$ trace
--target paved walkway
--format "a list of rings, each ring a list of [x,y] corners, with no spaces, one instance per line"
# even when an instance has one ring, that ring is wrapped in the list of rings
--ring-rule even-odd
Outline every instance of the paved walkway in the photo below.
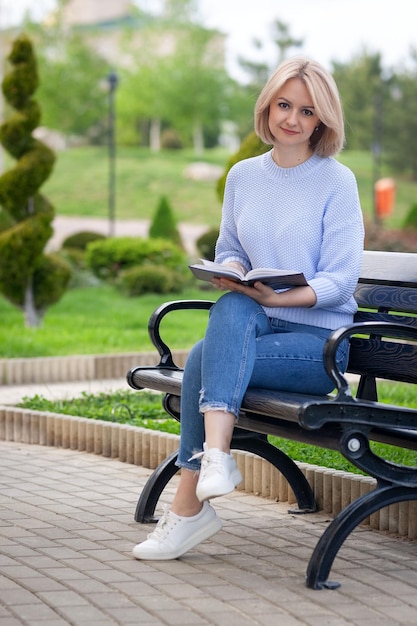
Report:
[[[170,562],[137,562],[131,556],[132,545],[146,537],[150,527],[134,523],[133,515],[137,499],[150,471],[112,459],[76,451],[0,441],[1,486],[0,494],[0,626],[56,626],[173,625],[284,626],[393,626],[417,623],[417,543],[396,539],[374,531],[360,529],[347,541],[333,567],[332,577],[343,584],[338,591],[313,591],[304,586],[304,576],[307,560],[327,521],[323,515],[293,516],[288,514],[285,505],[239,492],[216,500],[214,505],[224,521],[224,528],[214,537],[178,560]],[[175,478],[163,498],[168,502],[175,486]]]
[[[120,379],[111,379],[64,383],[37,383],[21,385],[0,385],[0,405],[16,405],[25,397],[32,397],[36,395],[52,400],[71,399],[80,396],[84,393],[110,393],[120,389],[125,391],[130,389],[124,377]]]

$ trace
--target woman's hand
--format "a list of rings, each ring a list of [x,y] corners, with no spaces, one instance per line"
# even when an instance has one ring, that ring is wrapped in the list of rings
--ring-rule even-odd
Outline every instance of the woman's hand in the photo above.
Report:
[[[316,296],[314,291],[310,286],[297,287],[276,293],[272,288],[257,281],[251,287],[243,285],[236,281],[224,277],[213,279],[212,283],[215,288],[225,291],[232,291],[244,294],[253,299],[259,304],[266,307],[312,307],[316,302]]]

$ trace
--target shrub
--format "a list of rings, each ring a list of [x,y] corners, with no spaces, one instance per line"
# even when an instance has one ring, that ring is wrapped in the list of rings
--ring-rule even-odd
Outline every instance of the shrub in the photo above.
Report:
[[[414,203],[410,208],[410,209],[404,221],[403,226],[406,229],[417,229],[417,203]]]
[[[85,251],[89,243],[93,241],[106,239],[105,235],[98,233],[90,231],[80,231],[69,236],[64,240],[61,247],[67,249],[71,248],[80,250]]]
[[[365,229],[365,249],[368,250],[394,251],[399,252],[415,252],[417,247],[415,232],[413,229],[405,230],[387,229],[382,226],[367,223]]]
[[[175,130],[171,129],[165,129],[161,134],[161,147],[165,149],[172,150],[179,150],[183,148],[183,143],[180,137]]]
[[[170,268],[182,273],[187,266],[185,254],[179,247],[169,241],[158,239],[146,239],[125,237],[115,238],[117,237],[92,242],[87,246],[86,255],[86,264],[98,278],[115,279],[121,271],[137,265],[159,265]]]
[[[197,239],[196,244],[197,249],[201,257],[205,259],[213,261],[215,257],[215,247],[219,234],[219,229],[213,228],[202,235]]]
[[[184,285],[184,280],[183,276],[171,268],[158,265],[145,265],[141,266],[137,266],[121,271],[116,282],[116,287],[124,294],[130,297],[140,296],[149,293],[160,294],[164,294],[181,291]]]
[[[180,234],[177,228],[175,219],[172,208],[166,196],[162,196],[159,201],[159,203],[149,230],[149,237],[155,239],[159,238],[171,241],[182,248],[182,242]]]

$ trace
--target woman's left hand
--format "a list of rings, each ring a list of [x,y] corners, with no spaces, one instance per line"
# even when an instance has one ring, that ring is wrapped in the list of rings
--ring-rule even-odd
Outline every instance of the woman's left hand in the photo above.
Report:
[[[241,293],[253,299],[262,306],[270,308],[277,307],[311,307],[315,305],[317,300],[314,290],[309,286],[304,286],[291,288],[276,292],[270,287],[258,281],[251,287],[246,286],[236,281],[225,278],[216,278],[211,282],[215,288],[225,291],[232,291]]]
[[[213,286],[224,291],[232,291],[244,294],[253,299],[259,304],[263,306],[270,307],[279,306],[279,303],[277,299],[278,294],[270,287],[258,281],[252,286],[246,286],[236,281],[225,278],[215,278],[212,282]]]

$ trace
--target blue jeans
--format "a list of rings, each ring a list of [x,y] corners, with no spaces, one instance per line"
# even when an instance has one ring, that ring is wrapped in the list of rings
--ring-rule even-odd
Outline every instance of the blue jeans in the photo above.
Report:
[[[237,417],[247,387],[257,387],[275,390],[316,394],[326,394],[333,390],[334,384],[325,371],[322,355],[324,343],[332,330],[268,318],[262,307],[249,297],[238,293],[228,292],[220,298],[212,308],[204,340],[196,344],[191,350],[186,363],[183,380],[181,403],[181,437],[177,465],[191,470],[199,470],[199,460],[189,461],[192,455],[201,450],[205,439],[203,413],[208,410],[221,410],[233,413]],[[337,360],[343,371],[346,367],[348,356],[348,343],[344,342],[340,347]]]

